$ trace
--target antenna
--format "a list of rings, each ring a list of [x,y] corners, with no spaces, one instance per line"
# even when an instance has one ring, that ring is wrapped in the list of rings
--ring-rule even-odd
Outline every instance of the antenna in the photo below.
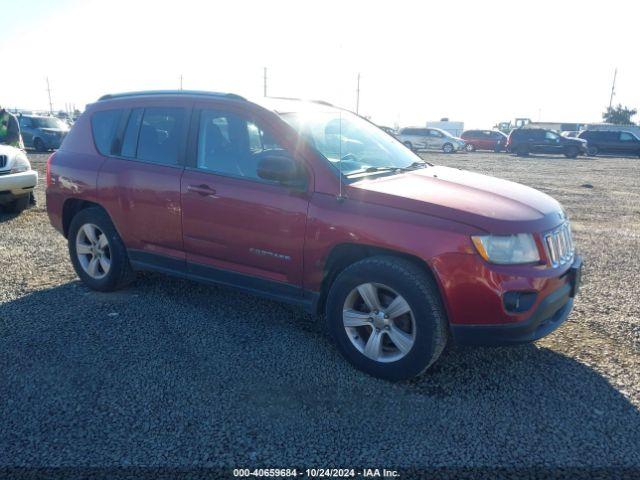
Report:
[[[51,92],[50,85],[48,77],[46,77],[47,88],[49,103],[50,110],[50,114],[53,115],[53,109],[52,105]]]
[[[183,90],[183,76],[184,75],[180,74],[180,90]]]
[[[341,202],[345,200],[342,194],[342,172],[341,168],[342,154],[341,146],[342,148],[342,117],[341,110],[339,110],[339,157],[338,161],[339,177],[339,190],[338,201]]]
[[[357,78],[356,100],[356,113],[358,116],[359,112],[360,90],[360,73],[358,73]]]
[[[614,76],[612,85],[610,99],[609,108],[611,110],[613,97],[615,93],[615,86],[617,74],[617,67],[614,72]]]

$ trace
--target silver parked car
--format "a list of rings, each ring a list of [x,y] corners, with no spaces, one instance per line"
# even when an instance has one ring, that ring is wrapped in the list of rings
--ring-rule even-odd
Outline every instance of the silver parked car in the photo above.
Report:
[[[415,151],[422,150],[440,150],[446,153],[451,153],[459,150],[463,150],[465,146],[465,142],[462,138],[455,137],[446,131],[436,128],[411,127],[401,128],[397,136],[400,141],[409,148]]]

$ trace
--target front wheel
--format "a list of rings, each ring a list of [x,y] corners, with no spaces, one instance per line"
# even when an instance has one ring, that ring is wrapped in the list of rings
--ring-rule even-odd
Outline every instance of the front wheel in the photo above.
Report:
[[[134,278],[134,273],[130,265],[125,247],[110,219],[106,212],[100,208],[95,207],[82,210],[73,217],[68,234],[68,243],[71,260],[75,270],[79,277],[89,288],[100,291],[111,291],[119,289],[131,282]]]
[[[565,157],[570,158],[572,159],[577,157],[579,153],[579,151],[577,147],[570,147],[564,152]]]
[[[404,145],[411,150],[414,151],[413,147],[411,142],[407,141],[403,142]]]
[[[41,152],[45,152],[47,149],[45,144],[43,140],[39,138],[36,138],[34,141],[34,147],[36,151]]]
[[[473,152],[475,151],[475,147],[471,144],[466,144],[465,149],[468,152]]]
[[[30,195],[24,195],[17,198],[7,205],[5,208],[7,212],[18,214],[22,212],[29,207],[30,201]]]
[[[445,143],[442,148],[442,151],[445,153],[452,153],[454,150],[454,148],[452,144],[450,143]]]
[[[587,150],[587,154],[590,156],[597,156],[599,152],[598,148],[595,146],[589,146]]]
[[[387,256],[377,256],[362,260],[348,267],[340,273],[332,285],[327,298],[326,313],[328,328],[341,354],[357,368],[371,375],[393,381],[406,380],[421,374],[437,360],[446,345],[447,337],[447,320],[436,285],[426,272],[416,265],[404,259]]]

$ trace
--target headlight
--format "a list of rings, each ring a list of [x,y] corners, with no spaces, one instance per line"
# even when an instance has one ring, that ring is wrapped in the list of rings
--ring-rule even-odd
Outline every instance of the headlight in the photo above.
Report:
[[[515,234],[513,235],[498,235],[472,236],[472,240],[478,252],[486,261],[497,264],[522,264],[536,262],[540,260],[539,252],[532,234]]]
[[[23,153],[15,154],[13,165],[11,169],[10,173],[19,173],[27,171],[31,169],[30,163],[26,157]]]

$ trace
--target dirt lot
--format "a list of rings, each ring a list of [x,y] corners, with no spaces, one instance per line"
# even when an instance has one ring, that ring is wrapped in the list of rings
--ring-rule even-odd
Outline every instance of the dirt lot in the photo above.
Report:
[[[112,294],[93,293],[79,283],[68,259],[65,240],[48,225],[42,186],[37,190],[38,206],[18,217],[0,215],[0,466],[171,466],[226,467],[251,466],[501,466],[515,468],[599,467],[640,468],[640,159],[543,157],[517,158],[501,154],[455,154],[426,154],[429,161],[511,179],[542,190],[559,199],[571,217],[576,244],[585,258],[584,284],[569,322],[553,335],[534,344],[509,348],[450,349],[426,375],[409,383],[389,384],[355,371],[341,359],[315,320],[297,309],[232,291],[146,274],[127,290]],[[44,179],[44,155],[30,155]]]

